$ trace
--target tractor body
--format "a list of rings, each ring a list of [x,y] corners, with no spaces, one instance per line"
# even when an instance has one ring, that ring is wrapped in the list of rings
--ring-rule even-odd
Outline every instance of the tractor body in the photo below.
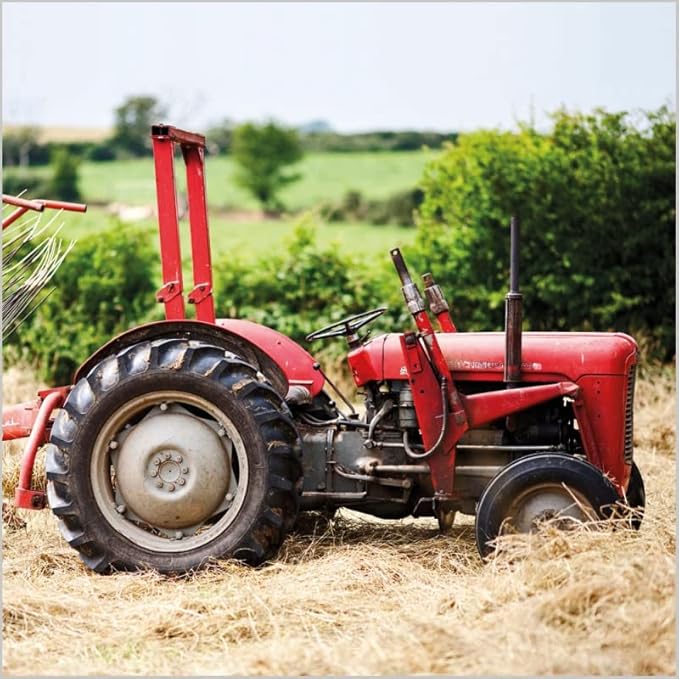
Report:
[[[30,488],[30,473],[38,446],[47,440],[48,505],[59,518],[63,535],[92,569],[152,567],[165,572],[187,571],[218,557],[236,557],[255,564],[272,558],[301,511],[349,508],[384,518],[435,516],[442,530],[450,526],[457,511],[477,516],[477,542],[482,555],[488,554],[507,521],[518,530],[533,530],[542,521],[557,517],[575,522],[609,516],[615,504],[640,513],[645,501],[642,479],[632,459],[633,400],[638,348],[633,338],[621,333],[521,333],[521,295],[518,288],[518,224],[512,223],[512,277],[506,302],[506,333],[457,332],[444,295],[429,273],[425,275],[423,298],[398,249],[390,252],[416,329],[363,340],[357,331],[384,311],[382,307],[344,320],[310,335],[309,340],[343,336],[349,344],[348,363],[364,405],[361,413],[336,389],[308,350],[274,330],[242,319],[216,319],[213,297],[204,172],[204,138],[164,125],[153,128],[163,282],[156,299],[165,305],[166,320],[134,328],[107,343],[81,365],[71,385],[44,392],[35,402],[6,409],[3,421],[3,438],[29,436],[17,505],[37,509],[46,505],[44,494]],[[194,284],[186,300],[195,307],[195,318],[186,317],[174,180],[174,146],[180,146],[186,164]]]

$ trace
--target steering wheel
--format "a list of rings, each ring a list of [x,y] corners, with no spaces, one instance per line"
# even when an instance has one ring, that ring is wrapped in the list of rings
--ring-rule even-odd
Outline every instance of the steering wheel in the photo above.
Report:
[[[305,336],[307,341],[311,341],[342,336],[350,337],[355,334],[357,330],[381,316],[387,310],[387,306],[378,308],[356,314],[326,326]]]

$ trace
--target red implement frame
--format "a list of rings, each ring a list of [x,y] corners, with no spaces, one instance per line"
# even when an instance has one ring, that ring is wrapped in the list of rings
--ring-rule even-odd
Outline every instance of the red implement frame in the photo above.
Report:
[[[15,507],[26,509],[43,509],[47,503],[45,493],[31,488],[33,469],[36,455],[40,446],[47,442],[51,425],[51,417],[54,410],[62,406],[71,386],[52,389],[39,392],[39,397],[36,401],[20,404],[3,409],[3,440],[11,440],[28,437],[21,462],[19,482],[15,492]]]
[[[2,220],[2,227],[3,231],[29,210],[41,212],[46,208],[79,212],[86,212],[87,206],[83,204],[60,201],[38,199],[30,200],[3,194],[2,201],[5,204],[14,206],[18,208]]]
[[[3,407],[3,441],[9,441],[28,437],[22,456],[19,482],[15,492],[15,507],[26,509],[43,509],[47,503],[45,493],[31,488],[33,467],[38,450],[48,440],[51,427],[51,418],[54,410],[62,406],[71,386],[40,391],[36,400],[11,406]],[[3,231],[28,211],[43,212],[45,208],[85,213],[88,207],[84,204],[53,200],[35,199],[31,200],[3,194],[2,203],[18,208],[2,220]]]
[[[156,295],[157,300],[165,305],[166,320],[181,320],[186,318],[183,291],[183,282],[179,228],[174,169],[174,157],[175,143],[180,146],[186,166],[187,185],[194,286],[188,296],[188,302],[196,305],[196,319],[211,323],[215,323],[215,312],[212,294],[212,276],[204,165],[205,145],[204,136],[166,125],[154,125],[151,132],[155,167],[163,285]]]

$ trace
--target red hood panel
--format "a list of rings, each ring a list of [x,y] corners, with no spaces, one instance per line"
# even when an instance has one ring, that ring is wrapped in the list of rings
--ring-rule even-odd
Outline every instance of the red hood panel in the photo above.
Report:
[[[526,381],[558,380],[565,379],[575,381],[587,374],[624,375],[630,358],[637,350],[637,343],[629,336],[621,333],[541,332],[524,332],[522,336],[522,371]],[[456,380],[499,380],[503,379],[505,342],[505,334],[501,332],[462,332],[458,333],[437,333],[437,339]],[[365,347],[371,356],[373,367],[381,366],[382,379],[403,379],[406,374],[401,352],[400,334],[391,334],[376,338]]]

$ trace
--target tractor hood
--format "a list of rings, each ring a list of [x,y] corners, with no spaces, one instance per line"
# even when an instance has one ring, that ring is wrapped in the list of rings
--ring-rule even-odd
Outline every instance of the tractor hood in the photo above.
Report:
[[[637,353],[637,344],[630,336],[621,333],[537,332],[524,332],[522,336],[522,380],[529,382],[536,382],[569,380],[575,382],[585,375],[625,375],[627,368]],[[456,381],[502,381],[504,368],[505,334],[501,332],[459,332],[455,333],[437,333],[437,340]],[[362,353],[359,359],[361,377],[360,382],[404,379],[407,375],[401,348],[401,334],[389,334],[375,338],[352,354]]]

